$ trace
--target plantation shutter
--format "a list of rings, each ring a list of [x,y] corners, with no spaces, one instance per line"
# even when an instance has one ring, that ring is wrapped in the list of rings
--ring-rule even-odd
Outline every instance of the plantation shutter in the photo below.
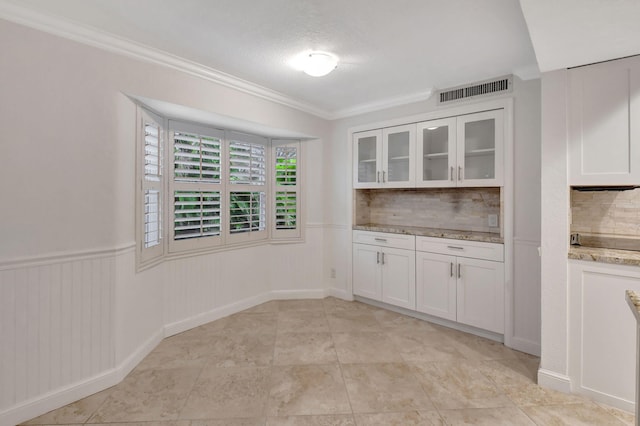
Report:
[[[216,129],[175,121],[169,121],[172,149],[170,191],[172,199],[172,210],[169,248],[171,252],[211,247],[221,244],[222,196],[222,157],[224,132]]]
[[[300,141],[278,141],[274,140],[272,149],[273,153],[273,176],[274,218],[272,228],[272,238],[276,239],[301,238],[300,213],[299,169],[300,163]]]
[[[163,164],[162,135],[162,118],[154,114],[139,108],[139,120],[138,145],[140,162],[139,169],[141,194],[139,198],[140,211],[137,218],[140,237],[140,254],[142,263],[150,261],[161,256],[164,252],[163,239],[162,206]]]
[[[268,151],[269,142],[267,138],[231,132],[227,132],[229,177],[227,182],[228,202],[228,222],[229,242],[234,243],[264,239],[268,238],[267,217],[267,178],[269,150]]]

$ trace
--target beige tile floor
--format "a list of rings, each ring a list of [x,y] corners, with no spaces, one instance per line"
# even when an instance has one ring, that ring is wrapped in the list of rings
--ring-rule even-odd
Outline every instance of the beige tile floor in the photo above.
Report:
[[[498,343],[360,303],[328,298],[322,300],[273,301],[166,339],[118,385],[32,420],[26,424],[98,424],[192,426],[273,426],[466,425],[633,425],[633,415],[577,397],[543,389],[535,384],[538,358],[509,349]]]

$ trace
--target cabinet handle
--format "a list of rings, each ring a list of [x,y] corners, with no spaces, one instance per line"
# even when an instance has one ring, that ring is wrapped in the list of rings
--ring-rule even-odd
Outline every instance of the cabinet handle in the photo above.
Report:
[[[453,273],[454,265],[452,261],[450,264],[450,277],[453,277],[453,275],[454,271]]]
[[[458,278],[461,278],[461,264],[458,264],[457,266],[458,274]]]
[[[458,166],[458,180],[462,180],[462,167],[460,166]]]
[[[382,259],[381,262],[383,266],[385,263],[385,254],[386,253],[382,252],[382,256],[381,257]]]
[[[384,242],[386,243],[387,241],[388,240],[384,238],[380,238],[376,237],[375,239],[374,237],[374,240],[380,242]]]
[[[380,252],[377,252],[376,255],[376,263],[379,264],[380,262]]]
[[[452,165],[450,168],[450,180],[453,181],[454,181],[454,168]]]
[[[386,173],[383,169],[382,174],[382,183],[386,182],[385,181],[385,173]]]
[[[448,249],[459,250],[464,250],[464,247],[452,246],[447,246]]]

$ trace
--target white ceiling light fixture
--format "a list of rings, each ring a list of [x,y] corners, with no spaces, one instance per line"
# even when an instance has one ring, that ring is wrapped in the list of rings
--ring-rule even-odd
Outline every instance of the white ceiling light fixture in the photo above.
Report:
[[[306,52],[298,56],[292,63],[294,67],[301,70],[307,74],[314,77],[319,77],[327,75],[332,71],[337,68],[338,60],[337,56],[329,52],[317,51],[313,51],[309,52]]]

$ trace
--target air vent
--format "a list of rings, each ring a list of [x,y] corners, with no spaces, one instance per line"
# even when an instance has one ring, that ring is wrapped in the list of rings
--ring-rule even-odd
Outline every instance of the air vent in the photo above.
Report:
[[[438,104],[442,104],[469,99],[485,96],[512,92],[512,75],[501,77],[501,78],[489,80],[462,86],[446,89],[438,92]]]

